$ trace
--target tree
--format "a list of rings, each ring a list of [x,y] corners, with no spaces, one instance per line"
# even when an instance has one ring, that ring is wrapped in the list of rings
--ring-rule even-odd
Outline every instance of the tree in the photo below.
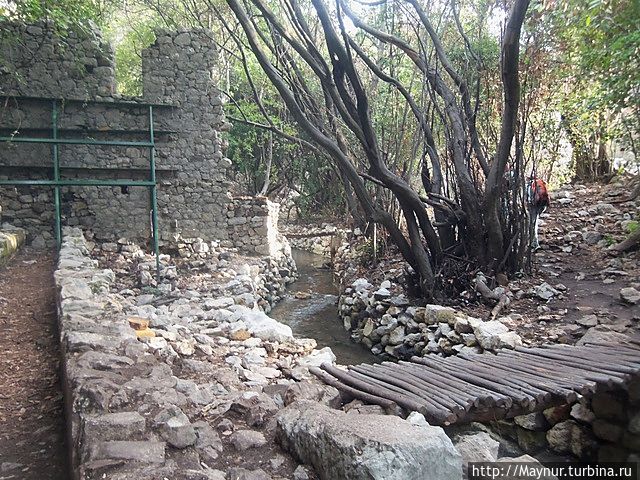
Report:
[[[471,265],[497,272],[507,266],[511,271],[521,266],[517,258],[505,265],[516,242],[528,244],[527,229],[509,229],[508,224],[514,220],[522,224],[522,202],[503,202],[505,171],[510,160],[520,97],[518,74],[520,33],[529,1],[515,0],[509,15],[502,43],[502,81],[504,98],[498,143],[491,158],[481,143],[476,124],[476,111],[467,82],[454,67],[426,10],[415,0],[397,3],[409,28],[398,34],[381,30],[356,15],[343,0],[330,7],[321,0],[311,0],[311,6],[288,0],[272,7],[259,0],[243,5],[240,0],[226,0],[245,33],[248,45],[266,75],[277,90],[298,125],[331,159],[348,180],[368,221],[381,224],[410,266],[424,297],[431,298],[442,289],[447,261],[465,254]],[[364,86],[363,75],[370,72],[399,91],[409,106],[423,136],[429,164],[425,163],[422,175],[426,196],[422,196],[406,179],[389,168],[371,112],[370,94]],[[430,100],[419,103],[403,82],[385,72],[384,67],[366,54],[362,43],[366,41],[374,42],[401,56],[424,81],[424,92]],[[372,197],[365,184],[365,179],[388,190],[402,213],[402,221],[398,222]],[[429,121],[428,108],[435,110],[446,140],[444,148],[437,144]],[[361,31],[360,42],[345,27],[346,17]],[[426,205],[432,206],[443,221],[430,217]],[[523,181],[512,192],[522,200]],[[446,183],[442,162],[444,158],[451,176]],[[416,33],[408,40],[400,35],[412,31]],[[516,174],[522,176],[522,169],[516,164]],[[309,24],[311,18],[318,18],[318,23]],[[431,41],[427,46],[422,33]],[[467,38],[461,28],[460,37]]]
[[[628,144],[638,159],[640,152],[637,148],[638,133],[640,129],[640,62],[638,54],[640,35],[637,26],[640,21],[640,3],[634,0],[593,0],[589,2],[568,0],[545,12],[551,35],[555,36],[559,68],[562,73],[561,91],[563,96],[560,106],[562,114],[562,123],[573,149],[573,165],[576,177],[582,180],[602,179],[611,173],[611,166],[606,147],[609,140],[620,139]]]

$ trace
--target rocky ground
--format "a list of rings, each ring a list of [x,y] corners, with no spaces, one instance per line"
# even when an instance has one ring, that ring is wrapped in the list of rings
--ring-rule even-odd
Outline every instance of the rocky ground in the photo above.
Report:
[[[470,353],[491,350],[491,346],[512,348],[516,345],[537,345],[552,342],[573,344],[585,339],[615,340],[622,335],[637,335],[640,324],[640,292],[640,253],[636,251],[615,255],[609,247],[624,239],[633,228],[637,228],[640,209],[640,200],[626,201],[629,178],[620,178],[607,185],[570,185],[553,192],[551,207],[542,217],[540,230],[541,246],[534,254],[532,262],[532,275],[513,276],[505,287],[497,285],[495,279],[482,277],[486,283],[494,288],[494,293],[507,296],[510,302],[492,322],[481,321],[491,319],[492,304],[485,303],[479,293],[470,288],[458,296],[446,298],[443,303],[457,310],[442,311],[442,306],[427,305],[426,315],[419,299],[412,299],[405,289],[405,263],[392,251],[375,262],[362,263],[360,258],[372,256],[364,244],[345,245],[339,250],[336,265],[343,292],[340,302],[340,312],[345,324],[356,340],[364,343],[376,353],[402,358],[429,353]],[[465,323],[458,328],[457,320],[465,317],[471,319],[473,330]],[[499,340],[498,335],[511,336],[509,341]],[[489,334],[490,342],[478,341]]]
[[[212,242],[185,239],[176,250],[161,256],[162,276],[156,279],[154,259],[139,246],[124,241],[96,245],[70,229],[61,257],[58,275],[61,288],[62,316],[75,411],[82,413],[80,459],[87,478],[162,478],[246,480],[318,478],[309,463],[325,472],[368,470],[372,475],[398,468],[408,478],[421,478],[425,458],[447,478],[457,478],[461,460],[510,458],[550,445],[557,452],[573,452],[575,432],[589,432],[587,420],[574,416],[572,408],[560,416],[544,411],[544,422],[516,421],[516,442],[510,444],[482,425],[450,434],[453,444],[440,428],[425,426],[424,417],[414,413],[406,421],[386,414],[381,408],[354,401],[317,381],[308,368],[336,360],[330,349],[317,350],[315,340],[294,338],[291,329],[264,314],[285,294],[286,287],[295,277],[295,267],[286,259],[246,257]],[[622,239],[638,211],[638,203],[624,201],[625,185],[615,184],[599,187],[570,186],[554,193],[552,208],[543,218],[541,248],[535,254],[533,277],[511,279],[506,291],[513,301],[496,322],[485,322],[491,308],[466,295],[451,300],[456,310],[443,306],[413,306],[400,287],[404,267],[398,258],[385,258],[367,272],[353,263],[337,263],[345,289],[340,306],[350,318],[362,294],[381,325],[360,322],[359,334],[369,338],[377,328],[387,329],[375,340],[389,356],[404,348],[403,354],[494,350],[501,347],[554,341],[572,343],[585,336],[613,338],[637,332],[638,252],[609,256],[607,245]],[[1,338],[10,353],[1,372],[24,371],[24,376],[4,375],[0,399],[2,479],[22,478],[47,468],[50,475],[31,478],[62,478],[61,465],[46,467],[47,455],[33,461],[30,457],[61,446],[61,404],[56,382],[53,286],[39,274],[52,266],[29,251],[30,257],[15,257],[0,286],[3,321],[11,323]],[[52,436],[46,440],[23,440],[27,432]],[[408,459],[386,465],[386,457]],[[557,435],[565,442],[554,448]],[[352,455],[355,443],[362,455]]]
[[[515,328],[526,343],[537,344],[548,342],[574,343],[590,331],[590,336],[606,332],[615,332],[636,335],[640,326],[640,293],[640,250],[616,255],[609,250],[610,246],[623,240],[640,218],[640,200],[624,201],[629,192],[628,179],[621,178],[607,185],[571,185],[552,192],[551,207],[542,217],[541,229],[541,248],[535,252],[533,277],[512,284],[516,299],[509,312]]]
[[[294,278],[295,272],[284,267],[269,265],[267,260],[243,256],[214,244],[195,240],[182,246],[174,256],[162,255],[163,273],[160,283],[156,282],[153,259],[138,246],[126,243],[88,245],[109,278],[108,301],[112,310],[126,316],[137,328],[140,321],[149,326],[138,336],[144,350],[161,362],[151,369],[150,378],[166,388],[160,392],[147,389],[145,381],[135,377],[109,401],[109,409],[114,410],[128,406],[132,398],[131,389],[139,399],[138,412],[150,419],[152,434],[167,443],[167,458],[174,462],[174,467],[163,466],[156,474],[170,472],[172,468],[187,469],[193,478],[262,479],[294,478],[299,480],[315,478],[315,474],[281,450],[274,440],[276,427],[274,416],[281,408],[301,397],[337,398],[337,391],[317,384],[307,367],[336,359],[329,350],[315,350],[315,340],[294,338],[289,327],[274,321],[263,313],[283,294],[284,286]]]
[[[26,249],[11,259],[8,265],[0,267],[0,374],[0,480],[66,480],[67,476],[67,457],[65,449],[63,403],[59,377],[59,346],[56,321],[55,290],[53,283],[53,255]]]

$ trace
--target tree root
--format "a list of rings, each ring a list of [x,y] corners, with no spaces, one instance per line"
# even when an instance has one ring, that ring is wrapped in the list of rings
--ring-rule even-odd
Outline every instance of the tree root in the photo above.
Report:
[[[493,308],[490,315],[491,320],[495,320],[502,310],[509,305],[511,301],[508,295],[504,293],[501,294],[494,291],[489,288],[486,283],[486,278],[480,272],[475,279],[475,285],[476,291],[478,291],[486,301],[493,302],[497,302]]]
[[[640,244],[640,227],[636,231],[623,241],[609,248],[609,252],[615,254],[619,254],[631,250]]]

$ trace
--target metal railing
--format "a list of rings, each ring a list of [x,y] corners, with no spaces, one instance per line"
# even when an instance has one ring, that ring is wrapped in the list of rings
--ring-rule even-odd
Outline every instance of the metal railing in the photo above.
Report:
[[[159,238],[155,152],[154,115],[154,107],[172,107],[171,105],[130,102],[123,102],[93,101],[69,99],[14,96],[0,96],[5,99],[51,102],[51,138],[34,137],[0,136],[0,142],[35,144],[50,144],[51,148],[53,164],[53,179],[46,180],[40,179],[18,179],[0,180],[0,186],[48,186],[54,188],[55,233],[57,248],[61,246],[62,236],[61,187],[92,186],[148,187],[150,192],[150,202],[151,230],[153,242],[153,251],[156,261],[156,272],[159,279],[160,272],[159,247]],[[117,141],[97,140],[82,138],[60,138],[58,125],[59,113],[59,106],[73,103],[86,104],[101,104],[106,106],[140,108],[148,108],[148,121],[149,127],[147,131],[134,131],[118,130],[119,133],[148,133],[149,141]],[[59,145],[113,146],[118,147],[136,147],[149,148],[149,180],[100,179],[62,179],[59,154]],[[106,134],[111,132],[99,130],[99,134]],[[73,167],[80,170],[84,167]]]

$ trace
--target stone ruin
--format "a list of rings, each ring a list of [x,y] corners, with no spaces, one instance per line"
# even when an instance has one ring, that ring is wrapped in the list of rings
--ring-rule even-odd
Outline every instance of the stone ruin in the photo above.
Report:
[[[11,136],[17,130],[29,137],[51,137],[51,98],[88,101],[65,103],[60,110],[58,124],[60,138],[128,141],[149,141],[149,109],[145,104],[154,104],[155,151],[158,186],[158,209],[161,244],[170,245],[185,239],[219,240],[226,247],[237,247],[246,252],[267,255],[279,249],[276,227],[278,206],[263,198],[234,198],[229,192],[228,170],[232,162],[223,155],[227,144],[222,134],[230,128],[223,111],[223,99],[218,87],[217,56],[210,33],[204,29],[172,32],[159,31],[154,44],[143,51],[142,73],[143,95],[139,98],[123,97],[116,92],[114,52],[96,30],[69,32],[61,39],[52,24],[44,22],[32,25],[4,22],[0,26],[0,93],[3,97],[0,112],[0,136]],[[151,237],[150,196],[148,187],[65,187],[61,189],[63,225],[80,227],[91,232],[98,241],[112,241],[123,238],[141,243]],[[145,180],[149,179],[149,151],[142,147],[59,145],[61,176],[65,179],[122,179]],[[25,229],[37,247],[52,246],[54,242],[53,188],[45,186],[0,187],[0,211],[2,221]],[[48,179],[54,167],[51,146],[47,144],[4,142],[0,148],[0,179]]]

